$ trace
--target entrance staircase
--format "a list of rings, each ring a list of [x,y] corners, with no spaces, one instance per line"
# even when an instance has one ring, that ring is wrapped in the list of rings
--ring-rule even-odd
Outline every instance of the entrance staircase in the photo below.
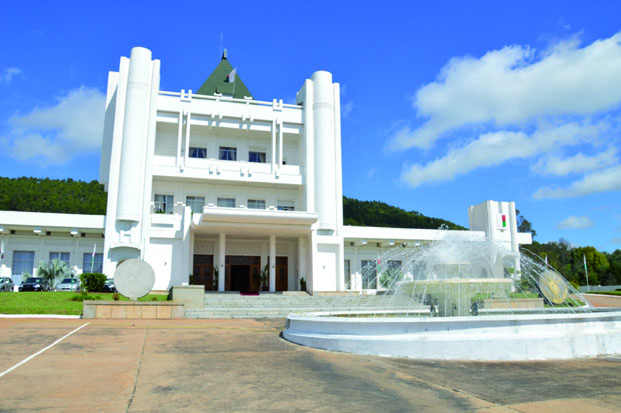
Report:
[[[362,311],[369,312],[387,310],[386,302],[390,302],[390,309],[397,309],[410,310],[422,308],[422,305],[415,303],[407,297],[395,296],[348,294],[312,295],[305,293],[292,292],[278,293],[263,293],[255,296],[236,293],[216,293],[210,292],[205,294],[204,305],[203,309],[185,309],[186,318],[200,319],[205,318],[284,318],[291,313],[328,312],[333,311]]]

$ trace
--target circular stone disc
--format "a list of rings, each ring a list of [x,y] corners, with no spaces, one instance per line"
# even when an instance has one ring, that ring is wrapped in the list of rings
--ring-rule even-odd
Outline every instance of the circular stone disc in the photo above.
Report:
[[[554,272],[547,270],[539,276],[539,288],[546,298],[554,304],[562,304],[566,299],[568,295],[568,290],[566,282],[561,276]]]
[[[114,281],[116,289],[123,295],[131,299],[135,300],[148,294],[153,288],[155,280],[155,273],[151,266],[145,261],[138,259],[129,259],[120,264],[117,268],[114,275]]]

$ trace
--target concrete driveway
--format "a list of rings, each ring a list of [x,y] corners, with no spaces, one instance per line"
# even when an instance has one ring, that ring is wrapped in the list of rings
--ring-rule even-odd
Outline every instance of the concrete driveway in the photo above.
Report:
[[[434,362],[352,355],[311,349],[292,344],[279,337],[285,320],[188,320],[156,321],[95,320],[35,357],[0,377],[0,411],[124,411],[141,412],[200,411],[388,411],[429,411],[540,412],[544,411],[605,412],[619,411],[621,404],[621,358],[591,359],[571,361],[514,363]],[[0,319],[0,374],[84,324],[88,320],[26,320]]]

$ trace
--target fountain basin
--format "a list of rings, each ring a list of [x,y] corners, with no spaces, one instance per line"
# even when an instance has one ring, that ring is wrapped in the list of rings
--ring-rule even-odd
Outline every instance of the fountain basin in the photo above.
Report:
[[[320,349],[370,355],[437,360],[511,361],[567,359],[621,354],[621,311],[617,309],[590,309],[588,313],[576,312],[572,313],[497,315],[457,317],[373,317],[365,318],[336,316],[332,313],[311,313],[303,315],[290,314],[287,318],[286,328],[283,334],[284,338],[295,343]]]
[[[484,292],[493,295],[505,297],[510,293],[515,282],[511,279],[501,278],[456,278],[454,279],[432,280],[404,281],[399,282],[396,289],[399,293],[410,297],[417,296],[429,296],[436,301],[437,310],[440,316],[466,316],[470,314],[471,305],[473,300],[477,293]]]

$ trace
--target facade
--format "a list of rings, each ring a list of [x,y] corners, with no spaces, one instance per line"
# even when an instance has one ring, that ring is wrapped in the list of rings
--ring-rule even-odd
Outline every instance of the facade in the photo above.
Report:
[[[357,227],[343,226],[339,85],[328,72],[318,71],[302,83],[295,106],[276,99],[270,102],[255,100],[224,54],[218,66],[196,93],[191,91],[169,92],[160,90],[160,61],[153,59],[149,49],[133,48],[129,58],[121,57],[119,70],[109,74],[99,179],[108,193],[107,215],[96,218],[105,243],[100,237],[96,247],[102,254],[102,271],[111,277],[117,265],[129,258],[142,258],[152,266],[156,274],[155,290],[163,290],[186,283],[204,284],[207,291],[279,291],[300,290],[302,277],[310,291],[374,290],[380,287],[376,276],[364,271],[382,252],[397,246],[440,239],[452,231]],[[490,201],[471,208],[469,238],[475,240],[490,237],[506,243],[513,252],[519,243],[530,243],[530,234],[517,234],[514,204]],[[48,231],[52,226],[38,225]]]

